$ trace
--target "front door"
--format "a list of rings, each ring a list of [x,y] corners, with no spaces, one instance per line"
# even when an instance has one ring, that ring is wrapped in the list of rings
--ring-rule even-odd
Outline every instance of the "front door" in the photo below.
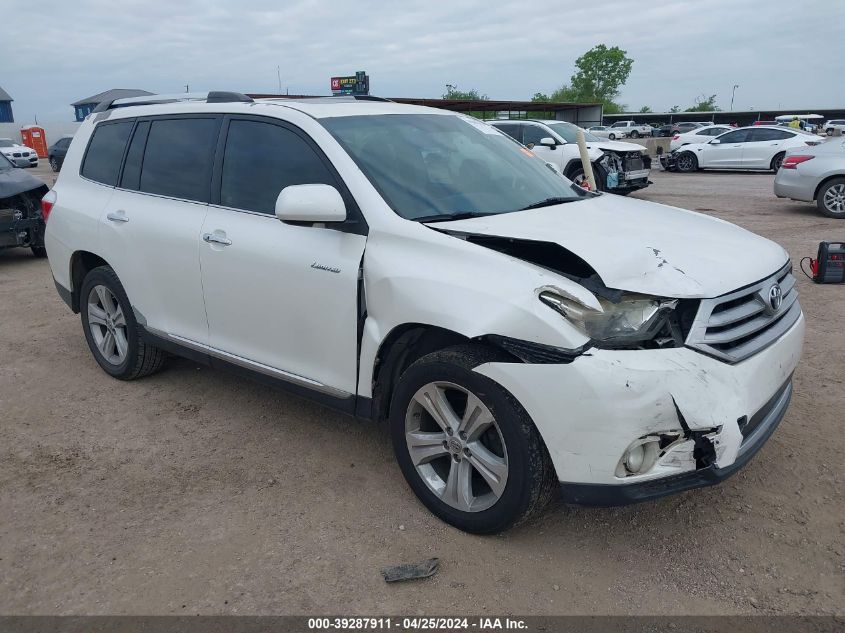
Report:
[[[748,136],[748,130],[735,130],[717,137],[718,143],[708,143],[697,152],[699,167],[730,169],[741,167],[742,161],[743,148]]]
[[[295,225],[279,221],[274,214],[276,197],[286,185],[328,183],[340,190],[350,215],[358,210],[322,152],[301,130],[275,120],[231,117],[224,123],[225,143],[219,176],[214,186],[219,192],[218,204],[212,204],[203,224],[200,257],[206,310],[209,327],[209,347],[227,360],[275,377],[341,397],[356,392],[357,371],[359,271],[367,237],[345,225]]]

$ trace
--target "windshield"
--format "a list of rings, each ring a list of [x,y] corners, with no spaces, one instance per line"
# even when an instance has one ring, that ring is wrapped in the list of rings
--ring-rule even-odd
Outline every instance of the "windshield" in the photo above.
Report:
[[[14,144],[11,140],[5,139],[0,139],[0,147],[14,147],[15,143]]]
[[[447,219],[454,216],[481,215],[514,212],[545,201],[567,202],[583,198],[587,194],[547,166],[543,160],[491,126],[465,116],[428,114],[387,114],[326,118],[319,121],[345,149],[395,212],[406,220]]]
[[[577,139],[576,135],[579,128],[573,124],[565,122],[548,122],[547,125],[560,136],[569,143],[576,143]],[[601,139],[590,133],[585,130],[584,133],[585,141],[590,142],[601,142]]]

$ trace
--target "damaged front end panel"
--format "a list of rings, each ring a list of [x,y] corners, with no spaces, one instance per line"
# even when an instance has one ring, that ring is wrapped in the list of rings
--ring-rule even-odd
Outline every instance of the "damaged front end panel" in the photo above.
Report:
[[[605,187],[607,191],[619,194],[626,194],[646,187],[651,184],[648,178],[651,166],[651,157],[644,153],[636,151],[622,152],[604,149],[604,156],[596,162],[602,169],[605,180]]]

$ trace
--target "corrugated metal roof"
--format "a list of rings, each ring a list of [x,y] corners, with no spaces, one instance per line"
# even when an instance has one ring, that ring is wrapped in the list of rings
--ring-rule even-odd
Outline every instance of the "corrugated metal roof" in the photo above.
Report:
[[[9,101],[9,102],[13,101],[12,97],[5,91],[0,86],[0,101]]]
[[[136,89],[111,89],[93,96],[79,100],[70,105],[77,106],[88,104],[98,104],[104,101],[110,101],[115,99],[150,95],[155,94],[147,91]]]

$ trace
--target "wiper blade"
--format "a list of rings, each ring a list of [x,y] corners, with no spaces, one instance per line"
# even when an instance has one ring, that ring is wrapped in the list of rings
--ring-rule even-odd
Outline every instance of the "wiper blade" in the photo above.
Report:
[[[522,211],[560,204],[571,202],[581,199],[580,198],[560,197],[551,197],[541,201],[531,204],[521,209]]]
[[[465,219],[488,216],[494,214],[487,212],[469,211],[467,212],[463,212],[451,214],[447,213],[424,216],[417,218],[412,218],[414,221],[426,223],[428,222],[460,220]]]

